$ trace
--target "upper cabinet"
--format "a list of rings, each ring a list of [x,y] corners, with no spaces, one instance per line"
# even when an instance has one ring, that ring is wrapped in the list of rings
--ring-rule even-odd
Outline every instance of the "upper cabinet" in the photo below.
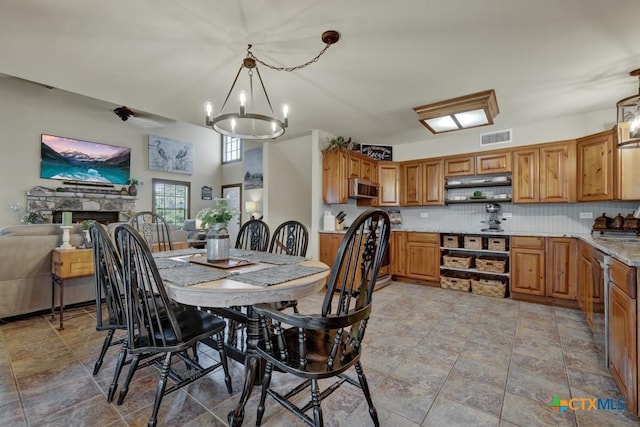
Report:
[[[575,201],[575,174],[576,154],[575,141],[571,140],[558,143],[546,144],[539,146],[526,147],[513,151],[513,203],[552,203],[571,202]]]
[[[423,180],[422,205],[444,205],[444,176],[443,169],[444,161],[441,159],[436,159],[422,162]]]
[[[622,200],[640,200],[640,176],[640,149],[634,148],[618,149],[617,169],[618,171],[617,175],[618,179],[617,186],[618,192],[617,199]]]
[[[348,180],[354,178],[372,182],[377,182],[377,162],[359,153],[354,152],[342,149],[337,149],[323,152],[323,200],[325,204],[346,204],[348,201]]]
[[[614,200],[614,163],[615,149],[614,145],[615,132],[612,130],[577,139],[577,201],[599,201]]]
[[[401,164],[401,179],[400,183],[401,193],[401,206],[444,205],[444,186],[443,163],[443,159],[435,159],[431,160],[405,162]]]
[[[422,196],[423,180],[422,165],[421,161],[401,163],[401,178],[400,182],[401,194],[401,206],[418,206],[422,204]]]
[[[450,157],[444,160],[444,176],[448,177],[455,176],[465,176],[489,174],[502,174],[511,172],[511,151],[503,150],[484,153],[479,153],[475,155],[470,155]]]
[[[400,163],[385,161],[380,161],[377,166],[377,170],[379,187],[379,196],[377,200],[377,206],[400,206]]]

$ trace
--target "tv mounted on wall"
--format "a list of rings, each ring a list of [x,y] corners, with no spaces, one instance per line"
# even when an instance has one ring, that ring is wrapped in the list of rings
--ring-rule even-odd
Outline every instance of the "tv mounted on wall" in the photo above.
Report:
[[[41,178],[65,180],[80,183],[103,184],[126,184],[130,176],[130,148],[50,135],[41,134]]]

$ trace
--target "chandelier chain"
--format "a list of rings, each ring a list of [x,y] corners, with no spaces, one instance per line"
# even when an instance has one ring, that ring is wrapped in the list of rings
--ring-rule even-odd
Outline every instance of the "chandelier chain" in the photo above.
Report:
[[[300,69],[304,68],[318,61],[319,59],[331,45],[331,43],[327,43],[323,49],[319,53],[319,54],[312,59],[300,65],[289,67],[279,67],[271,65],[259,59],[250,51],[251,45],[248,50],[248,56],[253,59],[257,62],[264,66],[277,71],[284,71],[291,72]]]

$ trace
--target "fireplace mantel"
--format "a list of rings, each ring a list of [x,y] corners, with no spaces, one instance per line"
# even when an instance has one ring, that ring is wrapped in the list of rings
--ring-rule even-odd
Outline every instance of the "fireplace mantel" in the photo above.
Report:
[[[79,190],[62,192],[50,191],[43,191],[33,189],[27,192],[27,209],[38,211],[46,218],[52,221],[53,211],[82,211],[105,212],[119,212],[119,221],[127,221],[131,215],[136,211],[136,203],[137,197],[133,196],[117,194],[105,194]]]

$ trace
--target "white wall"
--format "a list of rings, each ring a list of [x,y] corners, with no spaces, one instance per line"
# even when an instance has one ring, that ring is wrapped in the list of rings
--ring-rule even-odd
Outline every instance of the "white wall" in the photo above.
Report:
[[[136,206],[137,211],[151,210],[151,187],[152,177],[191,182],[192,194],[191,215],[211,202],[200,200],[200,190],[203,185],[213,186],[215,194],[219,194],[221,181],[220,154],[220,136],[209,129],[188,124],[169,121],[167,127],[160,129],[141,129],[128,122],[123,122],[112,112],[114,105],[56,89],[51,89],[10,77],[1,77],[0,82],[0,147],[2,151],[0,158],[0,181],[3,187],[0,197],[0,226],[19,223],[19,219],[8,206],[19,201],[24,207],[26,200],[26,191],[35,186],[54,188],[62,186],[61,181],[40,179],[40,134],[44,133],[103,143],[130,147],[132,151],[131,176],[142,180],[145,184],[138,188],[138,200]],[[194,176],[148,170],[148,134],[159,135],[193,144],[195,153]]]

